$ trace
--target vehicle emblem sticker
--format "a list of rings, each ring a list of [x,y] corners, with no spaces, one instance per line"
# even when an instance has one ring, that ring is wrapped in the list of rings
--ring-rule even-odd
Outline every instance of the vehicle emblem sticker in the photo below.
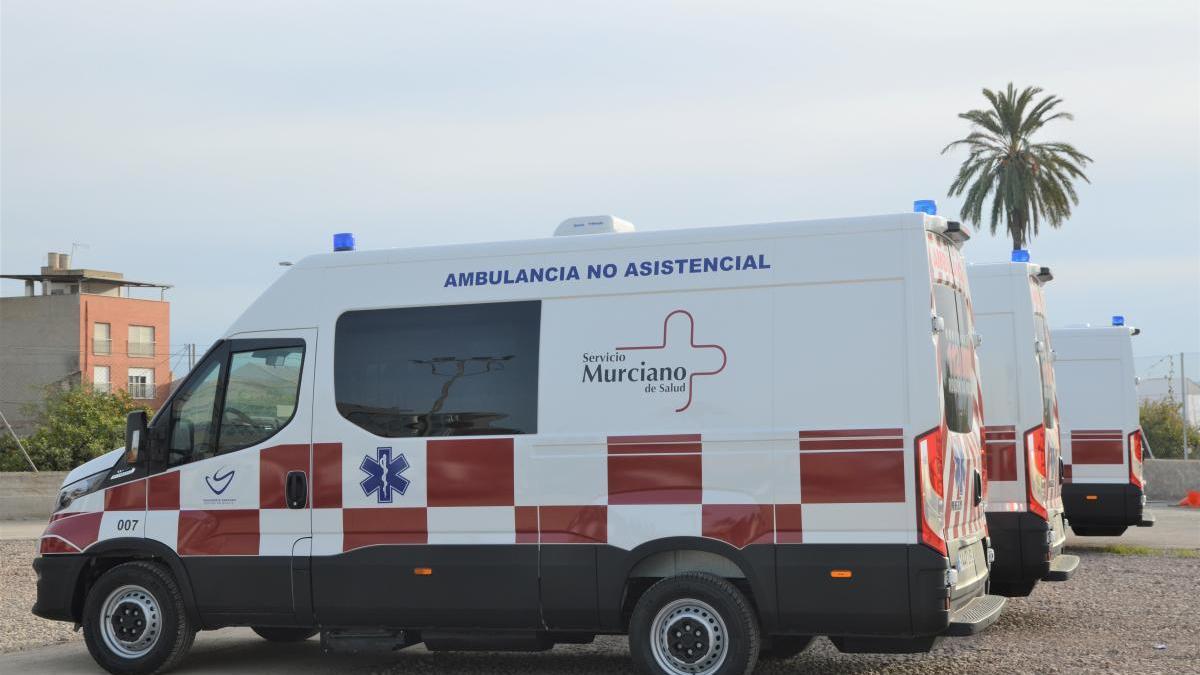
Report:
[[[374,493],[378,504],[392,503],[393,490],[404,496],[411,482],[401,474],[410,466],[403,453],[398,453],[393,459],[391,447],[378,447],[376,453],[376,458],[372,458],[369,454],[364,457],[359,469],[368,475],[359,483],[365,497]]]
[[[235,471],[231,469],[222,475],[224,468],[216,470],[212,476],[205,476],[205,482],[214,495],[222,495],[230,486],[235,475]]]

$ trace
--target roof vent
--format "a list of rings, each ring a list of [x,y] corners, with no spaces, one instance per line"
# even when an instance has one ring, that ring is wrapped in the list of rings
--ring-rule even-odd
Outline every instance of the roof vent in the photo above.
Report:
[[[635,231],[633,224],[625,220],[609,215],[569,218],[565,220],[556,228],[554,236],[565,236],[591,234],[631,232]]]

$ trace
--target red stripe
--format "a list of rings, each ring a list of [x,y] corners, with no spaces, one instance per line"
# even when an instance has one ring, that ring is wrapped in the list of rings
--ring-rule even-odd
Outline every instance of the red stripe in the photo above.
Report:
[[[609,498],[609,504],[700,504],[702,495],[702,462],[700,454],[669,455],[609,456],[607,465]]]
[[[161,474],[150,477],[148,483],[148,509],[153,510],[180,510],[180,478],[178,470]]]
[[[796,544],[803,543],[802,508],[801,504],[776,504],[775,511],[777,543],[784,544],[792,543]]]
[[[751,544],[772,543],[774,538],[774,508],[769,505],[705,504],[702,508],[702,535],[728,543],[739,549]]]
[[[103,514],[99,512],[89,512],[63,518],[50,522],[45,530],[44,534],[56,535],[70,542],[81,550],[86,548],[97,540]]]
[[[260,508],[269,509],[278,509],[287,508],[285,489],[286,476],[291,471],[302,471],[306,476],[309,472],[309,445],[289,444],[269,447],[261,450],[259,454],[260,464],[259,478],[260,486]]]
[[[255,509],[238,509],[234,510],[183,510],[179,514],[177,551],[181,555],[257,555],[259,551],[259,511]]]
[[[1072,464],[1124,464],[1124,449],[1122,441],[1073,440],[1071,445],[1072,455]]]
[[[1017,467],[1016,446],[1014,442],[988,444],[986,451],[986,471],[989,480],[1004,481],[1017,481]]]
[[[800,453],[801,497],[805,503],[887,503],[904,501],[904,453],[900,451],[874,452]]]
[[[109,488],[104,492],[104,511],[112,511],[144,510],[146,506],[146,479],[139,479],[130,482]]]
[[[677,434],[673,435],[654,435],[612,436],[608,437],[608,451],[610,455],[629,454],[700,453],[702,448],[700,434]]]
[[[538,508],[540,515],[541,543],[607,543],[607,507],[602,505],[583,505],[581,506],[542,506]]]
[[[315,443],[313,447],[313,508],[340,508],[342,504],[342,447],[340,443]]]
[[[813,440],[800,440],[799,446],[801,451],[816,450],[860,449],[899,449],[904,447],[903,438],[867,438],[861,439]]]
[[[484,439],[429,440],[427,444],[427,505],[431,507],[450,506],[514,506],[513,438],[508,438]]]
[[[342,510],[343,524],[343,551],[374,545],[405,544],[426,544],[428,540],[426,508],[416,507],[414,508],[346,508]]]
[[[538,507],[534,506],[516,506],[514,510],[516,543],[520,544],[527,543],[538,543]]]
[[[888,436],[903,436],[903,430],[899,428],[891,428],[887,429],[848,429],[826,430],[806,430],[798,432],[801,438],[834,438],[857,437]]]

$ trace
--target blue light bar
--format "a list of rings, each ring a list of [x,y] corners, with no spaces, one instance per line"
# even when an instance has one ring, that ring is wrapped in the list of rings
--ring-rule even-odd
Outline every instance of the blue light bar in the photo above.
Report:
[[[351,251],[355,250],[355,241],[353,233],[337,233],[333,235],[333,248],[334,252]]]
[[[1112,326],[1125,326],[1125,317],[1121,315],[1112,315]]]
[[[1024,249],[1012,250],[1011,261],[1024,263],[1030,261],[1030,255],[1028,251]]]
[[[913,211],[930,215],[937,215],[937,205],[936,200],[928,199],[923,199],[913,201]]]

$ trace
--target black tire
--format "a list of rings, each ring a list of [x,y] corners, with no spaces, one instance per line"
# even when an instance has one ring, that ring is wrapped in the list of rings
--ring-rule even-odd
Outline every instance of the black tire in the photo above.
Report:
[[[632,660],[639,671],[648,675],[677,675],[685,671],[668,669],[657,661],[655,651],[663,652],[665,660],[678,648],[682,657],[688,659],[682,652],[691,645],[661,643],[656,647],[655,626],[657,620],[664,630],[680,628],[708,629],[695,645],[703,650],[692,663],[704,663],[703,659],[712,659],[712,668],[700,671],[708,675],[745,675],[752,672],[757,661],[760,647],[760,638],[757,620],[749,602],[743,594],[727,580],[707,573],[690,572],[663,579],[653,585],[641,596],[632,613],[629,628],[629,642]],[[717,616],[710,616],[705,606]],[[660,612],[669,612],[660,619]]]
[[[1113,537],[1122,535],[1128,526],[1098,526],[1094,525],[1090,526],[1072,524],[1071,528],[1074,534],[1078,536],[1108,536]]]
[[[320,630],[303,627],[252,627],[253,631],[265,640],[277,643],[291,643],[304,641],[312,637],[317,634]]]
[[[89,652],[98,665],[114,675],[147,675],[166,671],[176,666],[189,650],[195,638],[195,629],[189,620],[179,587],[168,570],[159,564],[144,561],[120,564],[105,573],[92,585],[85,603],[82,623],[85,642]],[[151,643],[143,653],[123,654],[113,649],[105,638],[106,620],[114,636],[118,630],[139,631],[132,639],[143,637]],[[130,601],[115,605],[111,619],[104,617],[105,605],[121,597],[130,597]],[[117,622],[124,622],[128,618],[130,623],[118,629]],[[157,637],[151,638],[151,631],[157,631]],[[121,612],[131,617],[121,618]]]
[[[759,660],[784,660],[792,658],[804,651],[810,645],[814,638],[813,636],[772,636],[763,640],[760,649]]]

